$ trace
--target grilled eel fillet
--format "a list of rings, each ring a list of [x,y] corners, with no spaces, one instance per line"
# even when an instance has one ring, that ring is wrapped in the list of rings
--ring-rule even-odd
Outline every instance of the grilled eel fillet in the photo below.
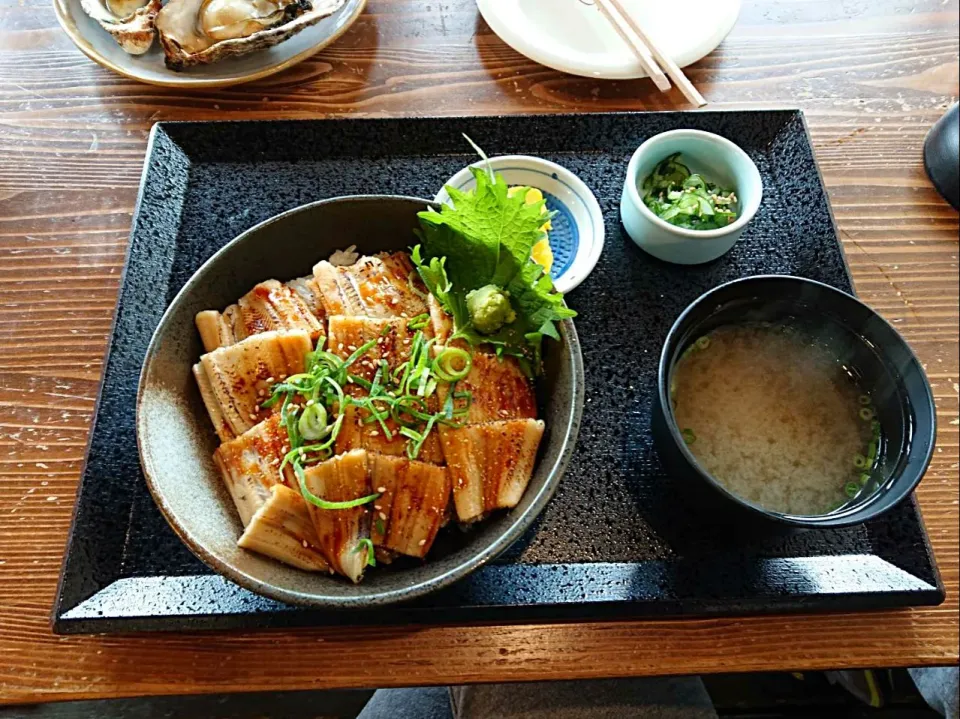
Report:
[[[464,523],[477,521],[493,510],[516,507],[530,481],[540,440],[544,430],[544,423],[536,419],[536,401],[532,385],[513,358],[497,358],[494,354],[474,349],[471,353],[472,362],[470,373],[456,384],[456,390],[471,392],[471,402],[461,428],[441,426],[438,431],[453,487],[454,505],[458,519]],[[438,389],[439,401],[444,402],[450,387],[442,384]]]
[[[437,341],[437,345],[447,346],[449,339],[454,330],[454,325],[453,320],[433,294],[429,294],[427,300],[427,304],[431,327],[433,334]],[[461,340],[457,340],[455,346],[467,347],[466,343]]]
[[[250,336],[264,332],[282,330],[306,330],[314,341],[323,331],[322,322],[325,315],[316,284],[311,276],[290,281],[286,285],[271,279],[258,284],[235,304],[226,308],[223,313],[213,310],[202,311],[196,315],[195,321],[206,351],[210,352],[220,347],[234,344]]]
[[[408,329],[406,318],[371,318],[340,316],[330,316],[328,350],[345,360],[359,347],[370,340],[377,339],[377,344],[351,366],[350,373],[371,382],[381,360],[386,360],[391,371],[409,359],[412,340],[415,332]],[[391,455],[406,455],[406,439],[399,434],[396,422],[390,419],[385,422],[392,435],[389,439],[379,423],[363,423],[365,411],[352,405],[346,408],[344,422],[336,441],[337,454],[354,449],[364,449]],[[420,451],[418,459],[435,464],[443,464],[443,454],[436,432],[431,432]],[[364,396],[368,392],[356,383],[344,388],[352,396]],[[436,396],[427,400],[427,409],[433,413],[438,406]]]
[[[213,457],[245,527],[249,526],[251,519],[269,499],[272,487],[279,483],[285,483],[292,487],[298,486],[291,467],[285,467],[283,477],[278,470],[284,455],[289,449],[286,431],[280,424],[279,416],[275,414],[237,437],[223,442],[214,453]]]
[[[270,489],[266,500],[254,514],[238,542],[238,546],[264,555],[300,569],[311,571],[332,572],[331,568],[320,548],[320,543],[306,503],[300,493],[282,484],[274,484]]]
[[[426,312],[426,289],[406,252],[395,252],[363,257],[351,266],[335,266],[326,261],[319,262],[314,268],[314,276],[328,315],[364,316],[369,317],[414,317]]]
[[[458,429],[444,428],[440,434],[452,484],[454,503],[458,519],[464,523],[476,521],[495,509],[512,508],[520,501],[532,475],[538,447],[545,427],[543,421],[532,419],[516,419],[469,425]]]
[[[369,454],[369,462],[373,489],[381,495],[373,505],[374,516],[371,531],[371,538],[375,546],[393,552],[424,559],[430,549],[440,528],[446,521],[451,489],[449,477],[445,468],[419,461],[379,454]]]
[[[222,347],[203,355],[193,369],[204,402],[219,437],[224,442],[244,433],[269,415],[270,411],[261,409],[260,405],[266,398],[274,382],[304,371],[305,355],[312,350],[311,336],[306,330],[286,332],[269,332],[253,335],[233,345]]]
[[[322,509],[308,503],[308,510],[319,541],[319,549],[332,568],[355,583],[360,581],[366,566],[367,554],[360,545],[360,540],[370,536],[371,515],[369,505],[339,510]],[[368,464],[368,454],[363,450],[353,450],[305,469],[305,485],[311,493],[327,501],[349,501],[372,494],[371,479]]]
[[[468,350],[471,354],[471,369],[466,377],[456,383],[456,392],[468,391],[472,394],[468,414],[459,420],[466,424],[524,418],[534,419],[537,411],[535,394],[530,380],[525,376],[516,360],[511,357],[498,358],[494,354],[476,349]],[[437,392],[440,404],[446,401],[449,385],[441,382]],[[455,406],[463,406],[465,401],[457,400]],[[435,354],[443,349],[436,347]]]

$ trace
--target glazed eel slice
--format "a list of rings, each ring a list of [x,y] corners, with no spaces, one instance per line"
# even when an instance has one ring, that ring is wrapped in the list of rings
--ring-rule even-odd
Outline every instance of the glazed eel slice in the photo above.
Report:
[[[254,551],[305,571],[333,572],[320,547],[321,543],[309,513],[307,504],[299,492],[281,484],[274,484],[270,489],[266,500],[252,517],[238,543],[239,547]]]
[[[357,348],[372,340],[376,341],[375,345],[349,369],[351,374],[370,382],[383,359],[392,371],[409,359],[415,331],[409,329],[407,318],[370,318],[350,316],[330,316],[329,321],[329,336],[327,346],[329,351],[346,360]],[[346,409],[344,421],[336,442],[337,454],[357,448],[397,456],[406,455],[407,440],[399,434],[399,427],[393,419],[385,420],[391,436],[386,434],[378,422],[367,423],[367,411],[350,404]],[[443,455],[438,436],[432,431],[421,448],[417,459],[434,464],[443,464]],[[350,384],[345,389],[348,394],[357,397],[365,396],[367,392],[360,384]],[[427,400],[427,410],[434,413],[438,405],[436,396]]]
[[[297,488],[297,481],[290,466],[285,467],[282,473],[279,468],[289,440],[276,414],[236,438],[223,443],[214,453],[214,459],[245,528],[238,545],[298,568],[310,571],[332,571],[319,548],[319,541],[305,502]]]
[[[375,546],[384,550],[422,559],[428,554],[441,526],[447,522],[451,491],[451,486],[446,468],[416,460],[379,454],[369,454],[372,489],[381,494],[373,505],[373,519],[371,527],[371,537]]]
[[[476,522],[495,510],[515,507],[521,499],[531,478],[539,445],[545,426],[543,421],[534,419],[514,419],[467,425],[458,429],[444,428],[440,435],[452,485],[453,497],[457,518],[464,523]]]
[[[203,355],[193,369],[202,397],[220,440],[226,441],[244,433],[271,414],[272,410],[263,409],[261,405],[269,395],[271,385],[291,375],[304,371],[306,354],[313,348],[310,334],[302,329],[288,332],[267,332],[253,335],[233,345],[222,347]]]
[[[308,503],[308,510],[319,541],[319,549],[333,570],[356,583],[361,580],[367,564],[367,554],[360,540],[370,539],[371,517],[369,504],[346,509],[324,509]],[[332,502],[350,501],[372,494],[371,478],[368,463],[368,454],[363,450],[354,450],[307,468],[304,473],[304,482],[310,492],[321,499]]]
[[[207,310],[198,313],[195,319],[205,350],[210,352],[220,347],[232,345],[250,336],[268,331],[301,330],[308,332],[314,341],[323,331],[323,322],[325,315],[318,288],[312,276],[296,279],[284,284],[272,279],[258,284],[234,304],[229,306],[221,313],[215,310]]]
[[[415,270],[409,255],[405,252],[395,252],[361,257],[355,264],[347,266],[336,266],[326,261],[319,262],[314,268],[314,276],[328,316],[339,315],[385,318],[390,317],[414,317],[427,312],[426,289]]]

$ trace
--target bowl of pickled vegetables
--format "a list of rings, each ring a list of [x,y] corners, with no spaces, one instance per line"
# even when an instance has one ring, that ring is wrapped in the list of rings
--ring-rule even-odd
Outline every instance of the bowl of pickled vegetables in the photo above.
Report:
[[[630,160],[621,201],[621,218],[628,235],[642,249],[661,260],[682,264],[699,264],[717,259],[733,247],[757,212],[762,198],[762,181],[757,167],[743,150],[725,138],[699,130],[675,130],[652,137],[641,145]]]

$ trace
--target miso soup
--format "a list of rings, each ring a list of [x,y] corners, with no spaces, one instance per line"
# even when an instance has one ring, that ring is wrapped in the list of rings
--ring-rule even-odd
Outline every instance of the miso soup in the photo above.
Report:
[[[839,360],[836,348],[817,334],[797,325],[758,323],[721,326],[692,343],[677,364],[671,383],[674,416],[689,449],[706,471],[732,493],[767,510],[796,515],[823,515],[874,489],[871,482],[878,460],[880,429],[869,395],[858,386],[850,369]]]

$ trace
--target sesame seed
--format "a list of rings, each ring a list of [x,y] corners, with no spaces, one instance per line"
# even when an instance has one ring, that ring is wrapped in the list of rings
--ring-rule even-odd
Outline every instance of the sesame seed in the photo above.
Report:
[[[382,486],[377,488],[377,492],[380,493],[385,493],[387,490],[387,488]]]
[[[377,504],[375,504],[374,507],[374,509],[379,511],[380,510],[382,509],[382,506]]]
[[[402,341],[404,345],[407,345],[411,344],[411,340],[410,339],[406,339]]]
[[[354,351],[358,348],[354,345],[349,345],[348,344],[347,349],[351,351]]]
[[[273,376],[271,376],[266,378],[265,382],[269,383],[273,383],[275,381]]]
[[[311,399],[306,402],[307,407],[308,406],[313,406],[311,405],[315,404],[315,400]]]
[[[343,343],[339,343],[338,346],[338,350],[342,350],[344,348],[344,344]]]
[[[408,318],[408,314],[405,312],[401,312],[400,315],[403,318]]]
[[[257,416],[255,413],[251,413],[250,412],[249,417],[251,420],[256,420]]]
[[[422,539],[418,542],[418,546],[422,547],[426,545],[426,539]]]
[[[385,521],[387,518],[387,516],[381,511],[379,514],[380,519]]]
[[[379,435],[379,431],[377,430],[373,430],[369,433],[371,437],[372,436],[377,436]]]
[[[288,375],[286,374],[280,374],[279,376],[280,380],[284,380],[286,379]]]
[[[309,546],[308,542],[306,540],[302,540],[302,545],[304,548],[308,548]]]

